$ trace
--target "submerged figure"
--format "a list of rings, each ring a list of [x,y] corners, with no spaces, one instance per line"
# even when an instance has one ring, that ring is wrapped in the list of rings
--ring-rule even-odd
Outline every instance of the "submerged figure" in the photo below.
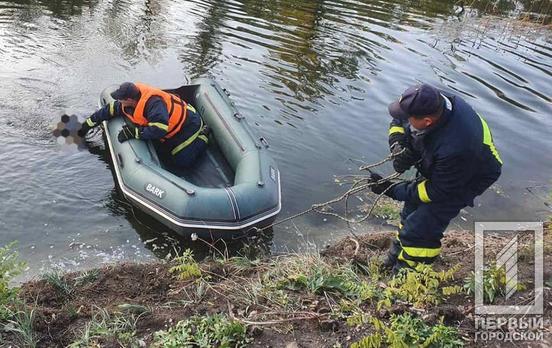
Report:
[[[127,121],[118,135],[118,139],[121,143],[131,139],[148,140],[154,140],[157,148],[161,153],[162,157],[171,161],[173,165],[182,168],[190,168],[198,156],[206,150],[208,141],[208,128],[192,105],[188,104],[177,96],[156,88],[140,83],[125,82],[116,90],[110,94],[116,100],[106,105],[87,118],[79,131],[79,135],[83,137],[94,127],[104,121],[117,116],[125,117]]]
[[[399,99],[389,105],[389,113],[393,118],[389,130],[389,144],[392,153],[396,154],[393,163],[394,169],[399,173],[403,173],[414,165],[418,172],[415,180],[394,185],[389,181],[384,181],[372,187],[372,191],[377,194],[383,193],[396,200],[404,202],[398,236],[394,241],[384,262],[385,266],[393,269],[394,274],[404,267],[414,267],[419,263],[432,263],[441,251],[441,238],[450,221],[466,206],[473,206],[474,199],[488,189],[499,177],[501,173],[502,161],[494,144],[490,130],[485,120],[460,97],[446,93],[426,84],[409,87]],[[382,177],[377,174],[372,174],[372,180],[381,181]]]

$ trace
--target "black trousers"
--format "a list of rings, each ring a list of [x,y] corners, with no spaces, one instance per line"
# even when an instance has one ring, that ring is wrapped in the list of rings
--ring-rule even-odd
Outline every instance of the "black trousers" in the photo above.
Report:
[[[408,202],[405,203],[401,212],[401,224],[398,236],[402,249],[398,257],[399,260],[406,262],[412,266],[419,262],[426,263],[432,263],[436,257],[440,254],[442,237],[451,220],[459,214],[460,210],[468,205],[463,201],[455,201],[453,200],[449,202],[437,203],[425,203],[415,204]]]

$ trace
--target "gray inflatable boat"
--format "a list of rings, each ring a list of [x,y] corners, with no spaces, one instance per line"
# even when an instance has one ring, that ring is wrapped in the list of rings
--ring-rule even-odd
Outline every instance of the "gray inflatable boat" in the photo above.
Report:
[[[211,129],[208,151],[199,158],[193,169],[179,170],[170,167],[159,158],[152,141],[132,140],[122,143],[118,143],[117,136],[125,121],[119,117],[103,123],[104,135],[117,187],[128,201],[181,235],[196,235],[220,238],[231,237],[251,231],[253,227],[262,227],[270,224],[281,210],[281,197],[280,174],[276,164],[267,151],[268,145],[264,138],[254,136],[247,122],[229,99],[227,92],[214,81],[206,78],[198,78],[189,85],[167,91],[177,95],[196,108]],[[100,107],[112,101],[110,94],[117,86],[104,89],[101,95]]]

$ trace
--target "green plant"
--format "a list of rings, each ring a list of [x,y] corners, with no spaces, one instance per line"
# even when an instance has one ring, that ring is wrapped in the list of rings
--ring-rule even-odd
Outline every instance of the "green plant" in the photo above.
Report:
[[[193,253],[190,249],[186,249],[182,255],[174,259],[175,265],[169,269],[169,273],[176,273],[177,277],[182,280],[186,280],[191,278],[200,277],[201,275],[201,270],[198,264],[193,257]]]
[[[59,295],[63,297],[72,297],[74,289],[66,280],[61,272],[57,270],[52,271],[43,275],[43,279],[53,287],[57,293]]]
[[[10,314],[11,319],[8,319],[6,325],[4,325],[4,331],[9,332],[15,333],[22,347],[27,347],[32,348],[36,347],[37,340],[34,334],[33,328],[33,324],[35,315],[34,309],[29,310],[25,308]]]
[[[13,314],[11,310],[18,301],[17,298],[18,288],[10,288],[9,283],[14,277],[20,274],[26,266],[26,263],[19,260],[18,252],[13,251],[17,243],[15,242],[11,242],[0,249],[0,321],[4,321],[10,318]]]
[[[81,333],[80,337],[70,344],[68,348],[80,348],[101,346],[99,342],[102,339],[113,339],[117,341],[120,346],[133,348],[141,346],[135,336],[137,322],[141,316],[124,316],[119,314],[112,316],[104,309],[100,309],[85,326]]]
[[[400,216],[401,206],[398,202],[391,199],[387,197],[383,197],[373,209],[373,215],[386,220],[390,223],[396,223],[400,221]]]
[[[367,313],[362,312],[360,309],[356,309],[354,313],[346,318],[346,322],[348,326],[352,327],[359,326],[369,323],[371,316]]]
[[[370,320],[374,327],[375,331],[373,334],[366,336],[359,341],[352,344],[350,348],[375,348],[380,347],[385,344],[391,347],[440,347],[453,348],[462,347],[463,343],[460,339],[456,328],[446,326],[441,322],[432,327],[429,326],[419,318],[415,317],[408,313],[400,315],[393,314],[388,325],[376,318]]]
[[[546,281],[545,285],[550,288],[552,288],[552,277],[551,275],[547,281]]]
[[[413,304],[415,307],[422,308],[428,305],[436,305],[442,302],[444,298],[453,294],[460,293],[463,289],[459,286],[442,286],[447,282],[453,279],[456,272],[461,265],[457,265],[446,271],[436,272],[430,265],[420,264],[413,270],[403,270],[395,277],[388,282],[387,287],[384,291],[384,298],[378,302],[378,308],[385,307],[389,307],[394,300],[398,299]]]
[[[97,280],[101,272],[97,269],[93,269],[86,271],[82,272],[79,276],[75,278],[75,286],[81,286],[87,284],[92,283]]]
[[[445,326],[441,321],[438,325],[432,327],[431,334],[425,341],[424,344],[425,347],[436,347],[449,348],[462,347],[464,344],[460,338],[457,329],[449,326]]]
[[[483,288],[484,302],[493,304],[498,296],[504,296],[506,289],[506,275],[503,267],[497,267],[495,263],[483,270]],[[473,295],[475,292],[475,273],[471,272],[470,276],[465,279],[464,286],[465,292],[469,295]],[[521,291],[525,289],[524,285],[518,282],[517,288]]]
[[[258,266],[260,263],[260,259],[253,259],[253,260],[246,257],[240,256],[236,256],[228,259],[227,258],[227,262],[233,265],[239,269],[247,269]]]
[[[284,289],[296,291],[301,290],[305,290],[314,294],[322,294],[325,292],[331,292],[336,293],[351,299],[358,299],[362,301],[370,300],[375,296],[376,290],[375,285],[364,280],[356,273],[353,265],[349,263],[344,265],[333,265],[326,262],[317,255],[308,255],[294,257],[290,262],[284,263],[266,274],[262,280],[265,285],[279,289]]]
[[[75,308],[75,306],[71,304],[66,307],[66,312],[68,315],[70,319],[74,320],[74,319],[78,318],[80,311],[80,307],[79,309]]]
[[[367,263],[369,264],[355,263],[356,270],[357,269],[356,273],[359,273],[367,275],[372,283],[376,283],[381,280],[385,277],[384,273],[382,271],[382,260],[378,258],[373,258]]]
[[[154,334],[154,340],[153,347],[173,348],[190,347],[198,347],[202,348],[215,347],[225,348],[236,347],[245,347],[250,340],[247,338],[245,325],[237,321],[231,320],[226,315],[219,314],[204,316],[194,316],[184,321],[180,321],[173,327],[165,331],[159,331]]]

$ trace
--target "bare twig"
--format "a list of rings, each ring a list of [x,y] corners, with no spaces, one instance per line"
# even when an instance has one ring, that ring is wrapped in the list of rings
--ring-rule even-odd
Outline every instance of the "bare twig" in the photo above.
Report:
[[[242,318],[234,318],[239,321],[240,321],[245,324],[250,325],[255,325],[259,326],[264,325],[272,325],[289,322],[307,320],[319,319],[322,317],[324,317],[328,315],[325,313],[321,314],[317,313],[309,313],[309,315],[302,316],[296,317],[279,319],[266,321],[252,321],[246,320]]]
[[[464,253],[474,248],[476,246],[474,245],[471,246],[463,250],[458,251],[451,253],[447,253],[447,256],[453,256],[455,255]]]
[[[355,243],[355,250],[353,256],[356,256],[357,255],[360,248],[360,245],[357,239],[351,237],[347,238]]]

